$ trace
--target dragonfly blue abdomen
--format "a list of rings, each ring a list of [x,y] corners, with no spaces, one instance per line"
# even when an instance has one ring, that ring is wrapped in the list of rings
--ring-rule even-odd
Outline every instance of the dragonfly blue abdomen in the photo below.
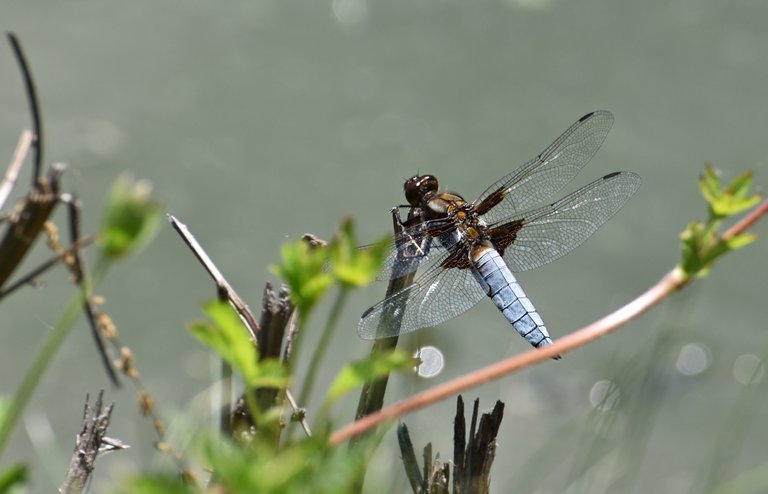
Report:
[[[494,303],[519,334],[533,346],[538,347],[553,344],[541,317],[524,291],[497,251],[491,248],[487,248],[479,255],[474,264],[475,275]]]

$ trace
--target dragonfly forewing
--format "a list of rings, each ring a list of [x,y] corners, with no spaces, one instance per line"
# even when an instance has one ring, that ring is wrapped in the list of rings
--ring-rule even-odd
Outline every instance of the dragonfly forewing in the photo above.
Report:
[[[511,214],[517,213],[541,203],[558,191],[573,179],[595,154],[603,143],[614,121],[613,116],[609,111],[600,110],[583,116],[562,134],[549,146],[537,156],[491,185],[473,204],[479,205],[494,194],[501,194],[500,202],[488,212],[481,212],[489,223],[494,223]]]

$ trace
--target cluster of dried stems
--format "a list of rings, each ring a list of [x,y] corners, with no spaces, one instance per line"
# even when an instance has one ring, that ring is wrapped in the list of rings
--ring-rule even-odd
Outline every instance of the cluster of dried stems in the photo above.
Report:
[[[152,420],[157,437],[158,450],[165,444],[165,427],[152,406],[153,401],[147,392],[133,363],[133,354],[129,348],[120,344],[115,326],[110,317],[99,309],[100,298],[92,292],[81,250],[95,241],[94,235],[83,235],[81,231],[81,204],[74,195],[61,192],[60,181],[66,167],[59,163],[52,165],[47,173],[43,173],[43,134],[41,114],[34,80],[19,40],[12,32],[7,37],[20,68],[26,90],[32,122],[32,130],[22,132],[13,156],[0,184],[0,211],[16,186],[23,165],[31,153],[33,166],[29,188],[10,213],[0,215],[0,220],[8,224],[0,241],[0,301],[24,286],[34,285],[41,274],[61,263],[70,271],[72,282],[78,287],[83,312],[86,317],[106,374],[113,386],[120,387],[120,373],[129,378],[136,387],[143,412]],[[101,390],[95,406],[91,408],[86,397],[85,410],[81,426],[60,492],[77,493],[84,489],[93,470],[97,456],[105,452],[128,447],[118,440],[105,436],[114,404],[103,408]],[[0,435],[3,441],[10,435],[10,429],[23,409],[57,347],[50,338],[41,350],[41,365],[31,365],[9,407]],[[46,244],[55,253],[52,257],[11,282],[12,277],[39,238],[44,238]],[[60,202],[67,209],[69,241],[66,247],[61,244],[56,226],[51,218]],[[186,470],[183,459],[170,448],[166,448],[182,472]]]

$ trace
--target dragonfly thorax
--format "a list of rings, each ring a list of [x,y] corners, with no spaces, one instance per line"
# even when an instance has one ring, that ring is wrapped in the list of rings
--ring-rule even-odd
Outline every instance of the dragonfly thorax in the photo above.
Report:
[[[478,215],[471,210],[471,204],[463,203],[451,216],[453,217],[456,225],[456,229],[463,238],[474,243],[488,238],[488,228],[487,224],[482,217]]]
[[[428,201],[425,210],[429,219],[442,219],[452,224],[455,236],[454,242],[467,242],[474,244],[488,239],[488,226],[485,220],[479,215],[472,210],[473,206],[458,195],[450,193],[441,193]]]

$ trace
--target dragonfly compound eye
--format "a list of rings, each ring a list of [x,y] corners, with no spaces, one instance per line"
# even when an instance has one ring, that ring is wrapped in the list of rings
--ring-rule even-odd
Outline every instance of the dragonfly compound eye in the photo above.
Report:
[[[438,181],[434,176],[428,175],[422,175],[420,176],[415,176],[407,180],[404,185],[404,190],[406,198],[409,204],[413,206],[419,206],[427,195],[436,193],[438,189]]]

